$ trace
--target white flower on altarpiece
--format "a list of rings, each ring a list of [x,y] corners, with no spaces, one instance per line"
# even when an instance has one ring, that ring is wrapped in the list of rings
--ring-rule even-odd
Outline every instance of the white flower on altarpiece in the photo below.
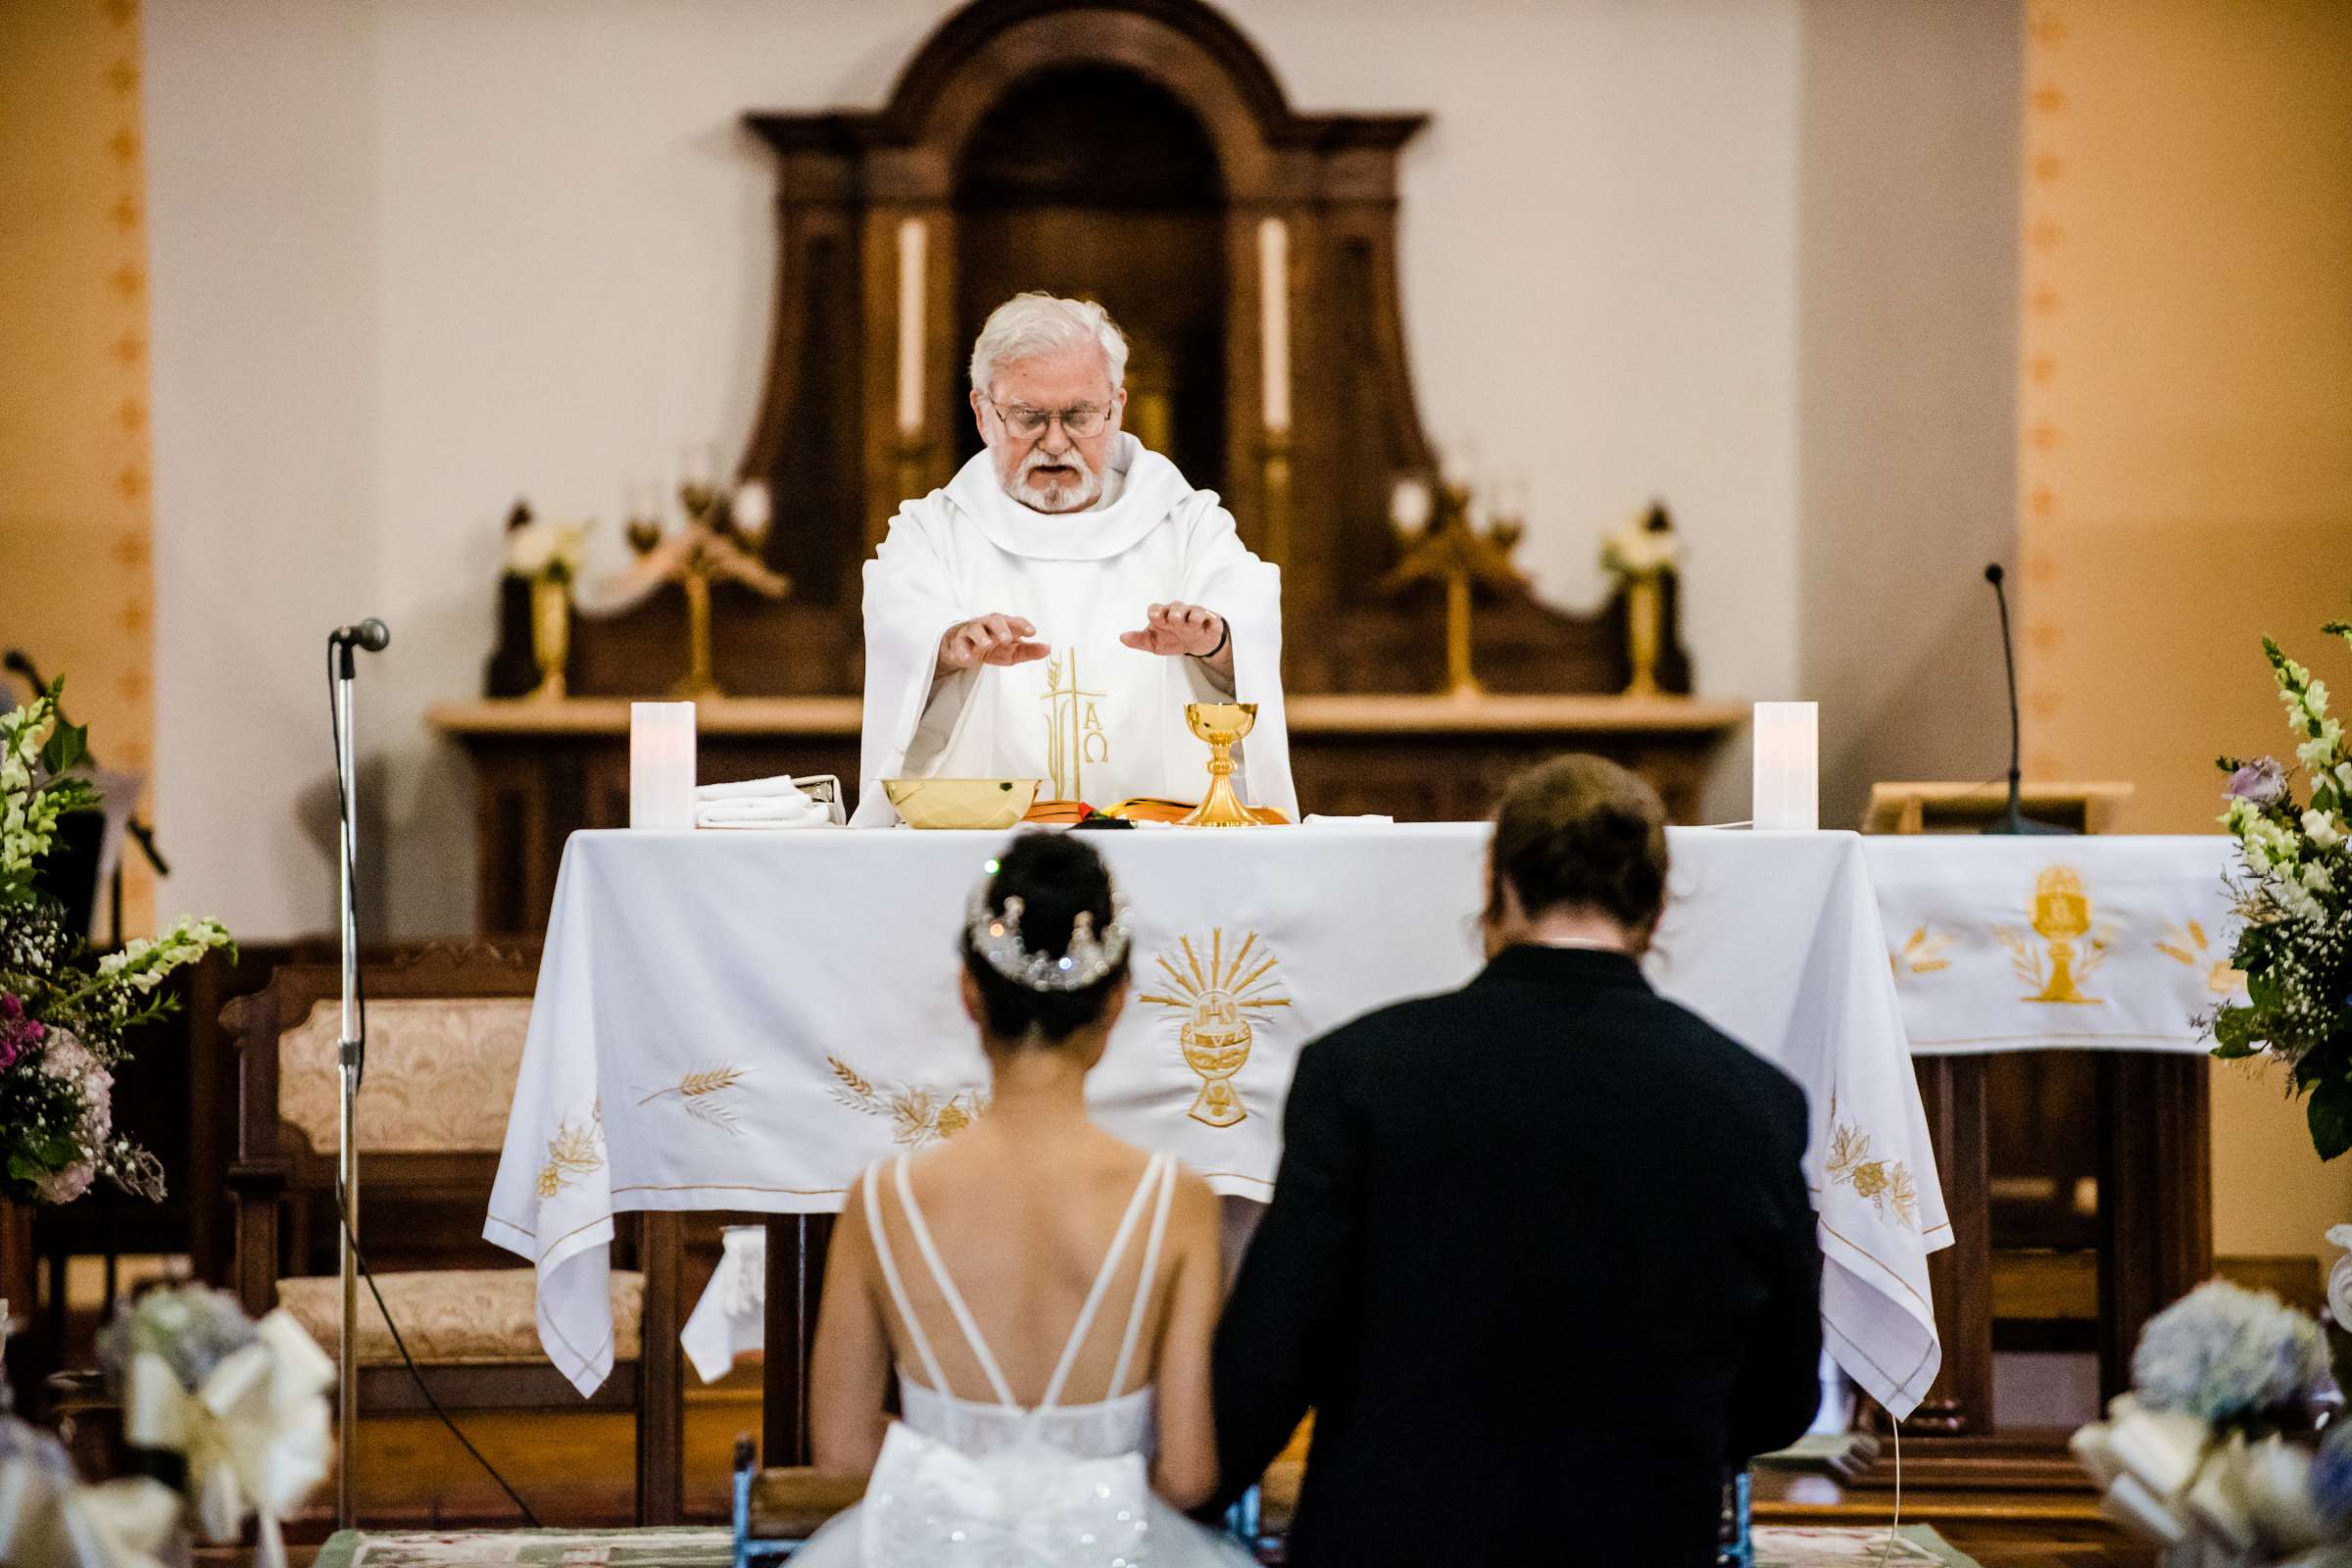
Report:
[[[510,575],[535,581],[543,578],[567,582],[576,578],[584,566],[586,533],[593,523],[567,524],[534,520],[508,529],[504,555],[505,571]]]

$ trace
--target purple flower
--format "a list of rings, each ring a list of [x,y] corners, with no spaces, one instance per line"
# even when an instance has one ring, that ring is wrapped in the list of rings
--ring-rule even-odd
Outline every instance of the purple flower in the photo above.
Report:
[[[2246,801],[2258,807],[2267,807],[2283,799],[2287,791],[2287,780],[2284,768],[2276,759],[2266,757],[2238,767],[2231,775],[2225,788],[2224,799]]]
[[[40,1046],[48,1033],[39,1021],[27,1018],[21,999],[13,994],[0,994],[0,1071],[10,1067],[24,1054]]]

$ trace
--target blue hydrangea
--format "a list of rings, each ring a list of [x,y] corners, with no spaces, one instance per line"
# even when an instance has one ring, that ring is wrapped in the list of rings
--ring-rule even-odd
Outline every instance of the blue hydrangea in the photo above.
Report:
[[[2271,1296],[2216,1281],[2203,1285],[2147,1322],[2132,1360],[2133,1381],[2142,1404],[2153,1409],[2180,1411],[2212,1424],[2298,1408],[2332,1383],[2326,1340],[2318,1324]]]

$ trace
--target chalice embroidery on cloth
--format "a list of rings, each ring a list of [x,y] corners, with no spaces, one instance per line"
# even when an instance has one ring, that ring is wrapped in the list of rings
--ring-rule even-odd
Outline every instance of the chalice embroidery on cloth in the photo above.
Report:
[[[1047,665],[1047,690],[1041,700],[1047,707],[1047,768],[1056,801],[1083,800],[1083,769],[1086,764],[1103,765],[1109,761],[1109,740],[1097,709],[1105,692],[1081,688],[1075,648],[1050,660]]]
[[[2032,932],[2040,945],[2016,927],[1996,927],[1994,936],[2011,954],[2013,970],[2022,982],[2039,989],[2022,1000],[2040,1004],[2102,1005],[2104,999],[2083,995],[2079,986],[2109,956],[2115,934],[2114,923],[2096,919],[2080,872],[2072,866],[2052,864],[2038,874],[2030,907]]]
[[[1160,1005],[1181,1018],[1178,1041],[1185,1062],[1203,1082],[1188,1112],[1192,1118],[1211,1127],[1230,1127],[1246,1119],[1248,1113],[1232,1081],[1250,1059],[1254,1036],[1249,1013],[1292,1005],[1288,996],[1271,995],[1278,958],[1251,931],[1227,959],[1222,928],[1214,928],[1206,945],[1210,956],[1204,967],[1193,937],[1180,937],[1181,966],[1164,951],[1155,960],[1173,992],[1142,995],[1141,1002]]]

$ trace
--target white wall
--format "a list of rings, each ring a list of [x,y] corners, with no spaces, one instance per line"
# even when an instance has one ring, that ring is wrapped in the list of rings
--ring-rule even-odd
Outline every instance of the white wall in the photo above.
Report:
[[[2007,705],[1993,603],[1981,571],[1989,561],[2016,565],[2017,325],[2023,26],[2020,0],[1805,0],[1798,192],[1798,489],[1801,589],[1800,676],[1805,695],[1823,704],[1823,824],[1854,826],[1875,779],[1992,779],[2008,764]]]
[[[254,938],[318,928],[331,917],[331,856],[318,836],[328,767],[318,639],[336,621],[381,613],[396,635],[364,691],[363,749],[379,762],[386,930],[402,935],[469,927],[470,808],[461,764],[421,724],[429,702],[476,693],[489,645],[498,517],[518,491],[549,514],[613,517],[628,473],[670,466],[683,440],[745,438],[762,369],[772,277],[771,164],[738,123],[744,109],[876,105],[946,6],[909,0],[152,0],[145,13],[154,262],[160,622],[160,824],[178,860],[165,904],[212,909]],[[1525,558],[1546,595],[1581,607],[1597,599],[1596,537],[1654,493],[1674,505],[1690,543],[1685,616],[1704,688],[1733,696],[1788,696],[1798,680],[1796,259],[1800,22],[1795,0],[1478,0],[1446,8],[1356,0],[1255,0],[1231,7],[1303,109],[1429,110],[1434,122],[1404,158],[1403,267],[1407,330],[1426,421],[1440,439],[1475,432],[1489,466],[1530,478],[1533,521]],[[1736,815],[1746,791],[1735,772],[1723,808]]]

